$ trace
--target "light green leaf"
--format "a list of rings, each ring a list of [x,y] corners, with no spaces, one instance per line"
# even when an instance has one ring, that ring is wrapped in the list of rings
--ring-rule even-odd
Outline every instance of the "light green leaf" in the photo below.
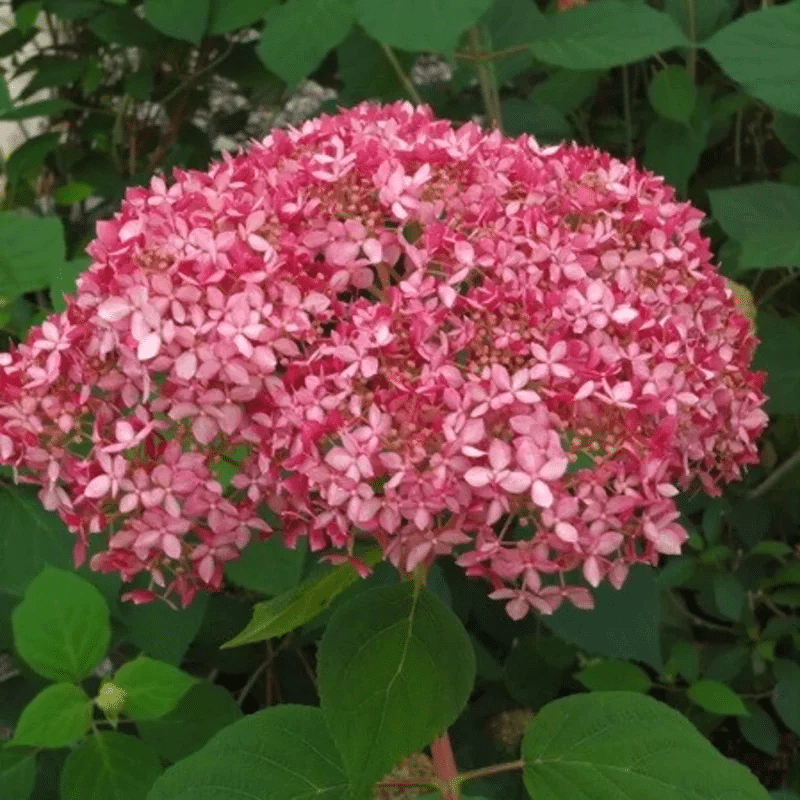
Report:
[[[259,603],[254,606],[252,619],[244,630],[222,647],[231,647],[261,641],[283,635],[310,621],[326,609],[335,598],[349,586],[359,580],[359,576],[353,567],[348,564],[343,564],[318,576],[307,580],[297,588],[264,603]],[[375,548],[362,558],[368,566],[372,566],[380,560],[381,552]]]
[[[37,497],[37,492],[30,487],[5,484],[0,487],[0,518],[4,521],[0,528],[0,588],[19,596],[23,595],[30,582],[38,575],[46,564],[68,569],[72,567],[71,549],[72,545],[72,536],[57,515],[44,510]]]
[[[279,0],[211,0],[208,34],[221,34],[247,27],[263,18],[272,7],[278,4]]]
[[[47,566],[29,585],[23,600],[15,609],[12,616],[15,646],[18,653],[38,674],[55,681],[78,681],[89,676],[94,668],[104,658],[110,639],[109,609],[103,597],[95,587],[73,573]]]
[[[219,731],[242,717],[242,712],[227,690],[218,685],[203,681],[195,685],[184,695],[173,709],[159,719],[137,721],[137,728],[142,739],[169,762],[176,762],[187,757],[201,748]]]
[[[453,49],[462,32],[477,21],[490,5],[491,0],[356,0],[357,21],[372,37],[388,45],[409,51],[447,52]]]
[[[41,100],[32,102],[14,107],[0,112],[0,121],[15,121],[42,116],[54,116],[63,111],[75,108],[75,104],[67,100],[56,98],[57,99]]]
[[[41,169],[44,159],[59,146],[60,134],[56,133],[46,133],[39,136],[32,137],[19,146],[9,155],[5,165],[5,172],[9,183],[13,184],[33,173],[38,174]]]
[[[145,800],[154,782],[163,770],[159,758],[152,749],[136,737],[115,732],[102,732],[91,737],[68,755],[64,763],[61,779],[61,800],[86,800],[90,798],[98,800]]]
[[[797,55],[800,50],[800,4],[793,2],[785,5],[768,7],[747,14],[717,32],[704,46],[729,76],[738,82],[752,95],[768,103],[775,108],[789,113],[800,114],[800,93],[796,90],[800,82],[800,60]]]
[[[730,715],[745,716],[750,714],[740,697],[724,683],[713,680],[699,680],[690,685],[687,691],[688,697],[697,705],[709,712],[726,716]]]
[[[91,727],[91,701],[80,687],[70,683],[58,683],[47,687],[41,692],[23,709],[12,739],[13,745],[49,748],[59,748],[69,746],[83,736]]]
[[[559,699],[542,709],[529,726],[522,743],[523,777],[528,794],[537,800],[563,800],[568,797],[586,800],[618,800],[623,797],[652,800],[686,800],[691,797],[711,800],[767,800],[767,795],[754,776],[741,764],[724,758],[683,715],[645,695],[625,692],[598,692]]]
[[[328,731],[321,711],[314,707],[282,705],[257,712],[226,727],[210,740],[202,749],[168,769],[156,783],[146,800],[241,800],[261,798],[272,800],[347,800],[349,789],[338,754]]]
[[[63,295],[76,295],[76,280],[79,275],[86,270],[91,262],[89,258],[84,256],[79,256],[70,261],[66,261],[58,268],[54,269],[50,285],[51,301],[55,310],[61,312],[67,307]]]
[[[551,615],[542,617],[542,622],[563,638],[578,645],[591,653],[613,658],[642,661],[660,670],[662,663],[659,636],[660,604],[659,591],[654,571],[644,566],[634,566],[621,590],[616,590],[605,582],[594,592],[595,608],[589,611],[576,609],[565,605]]]
[[[646,5],[632,5],[616,0],[597,0],[585,6],[574,8],[568,13],[557,14],[546,17],[546,22],[531,41],[532,51],[537,58],[545,63],[577,70],[606,69],[638,61],[660,52],[688,44],[686,37],[669,16]]]
[[[64,205],[70,205],[74,203],[79,202],[89,197],[93,191],[93,187],[86,183],[74,181],[57,188],[53,193],[53,197],[56,203]]]
[[[576,676],[581,683],[592,691],[629,691],[647,693],[652,686],[652,682],[649,676],[641,667],[628,661],[616,660],[610,660],[591,664],[580,671]]]
[[[147,720],[156,719],[170,712],[198,680],[173,666],[141,655],[137,660],[124,664],[116,673],[112,682],[126,693],[124,713],[133,720]]]
[[[8,298],[33,290],[46,288],[50,283],[55,267],[63,263],[65,247],[62,223],[57,217],[41,217],[25,216],[11,212],[1,212],[0,217],[0,296]]]
[[[800,266],[800,230],[774,228],[761,234],[750,236],[742,241],[739,259],[739,271],[753,269],[796,266]]]
[[[695,84],[685,68],[675,65],[670,65],[658,71],[650,82],[648,89],[648,94],[651,104],[658,114],[664,118],[678,122],[688,123],[695,108],[697,97],[697,92]]]
[[[429,591],[408,581],[398,585],[365,591],[340,607],[332,616],[322,640],[318,656],[319,693],[326,723],[338,748],[355,797],[360,799],[399,759],[428,744],[458,717],[470,694],[475,676],[475,657],[468,637],[458,618]]]
[[[166,35],[176,39],[184,40],[196,44],[200,43],[208,27],[211,5],[211,0],[145,0],[144,5],[145,18],[155,28]]]
[[[259,58],[271,71],[293,86],[312,72],[321,62],[327,53],[343,41],[352,27],[355,19],[353,0],[291,0],[285,4],[274,7],[267,16],[257,51]]]

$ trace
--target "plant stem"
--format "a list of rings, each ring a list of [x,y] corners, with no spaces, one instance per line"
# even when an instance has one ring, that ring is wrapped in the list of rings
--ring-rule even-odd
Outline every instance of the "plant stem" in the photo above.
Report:
[[[525,764],[524,760],[520,759],[516,761],[497,764],[460,773],[458,777],[460,781],[465,781],[507,772],[519,770],[523,769]]]
[[[762,496],[786,475],[800,464],[800,450],[798,450],[778,467],[760,484],[751,491],[747,496],[748,499],[755,499]]]
[[[483,54],[478,27],[474,25],[467,30],[468,45],[470,54],[475,58],[477,77],[486,114],[487,119],[492,127],[502,132],[502,122],[497,87],[493,69],[491,63],[484,59],[478,58]]]
[[[410,78],[403,69],[395,53],[389,46],[382,42],[379,44],[403,86],[406,92],[415,104],[423,106],[424,102]]]
[[[441,791],[442,800],[462,800],[459,784],[460,780],[451,743],[448,735],[445,731],[441,736],[437,737],[430,746],[434,772],[435,776],[446,785]]]

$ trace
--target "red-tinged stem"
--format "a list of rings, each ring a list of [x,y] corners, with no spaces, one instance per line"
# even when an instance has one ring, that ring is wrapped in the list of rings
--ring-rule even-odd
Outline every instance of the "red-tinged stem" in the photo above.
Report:
[[[446,785],[442,790],[442,800],[462,800],[458,772],[452,747],[448,734],[446,732],[434,740],[430,747],[433,765],[434,775]]]

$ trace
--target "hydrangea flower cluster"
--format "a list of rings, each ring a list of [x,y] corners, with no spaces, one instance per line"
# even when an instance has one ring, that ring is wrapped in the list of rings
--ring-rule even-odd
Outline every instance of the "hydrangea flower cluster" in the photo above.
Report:
[[[761,376],[748,370],[756,339],[712,264],[708,242],[699,232],[702,213],[677,199],[662,179],[589,147],[542,147],[529,135],[513,139],[433,118],[429,109],[399,103],[387,106],[365,104],[273,134],[202,172],[176,170],[171,184],[155,176],[148,187],[129,189],[118,215],[100,225],[88,251],[93,261],[63,313],[51,316],[1,361],[0,460],[15,467],[21,480],[41,484],[41,502],[57,511],[76,536],[75,559],[80,562],[93,535],[106,545],[90,558],[92,569],[119,572],[126,581],[145,570],[152,588],[128,593],[135,602],[174,594],[186,605],[198,590],[220,588],[224,563],[237,557],[254,535],[272,535],[272,519],[289,548],[306,536],[312,549],[354,561],[359,540],[377,541],[388,560],[405,572],[451,552],[468,574],[486,579],[513,618],[554,611],[565,599],[584,609],[593,603],[589,589],[605,579],[620,588],[631,565],[679,552],[686,537],[673,497],[696,480],[711,494],[758,458],[754,442],[765,425]]]

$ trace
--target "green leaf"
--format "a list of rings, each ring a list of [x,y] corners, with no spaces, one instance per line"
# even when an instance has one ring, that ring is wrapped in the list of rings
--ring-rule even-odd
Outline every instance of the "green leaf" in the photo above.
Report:
[[[56,188],[53,193],[53,197],[56,203],[63,205],[70,205],[88,198],[92,193],[93,187],[86,183],[73,181]]]
[[[492,51],[497,52],[525,43],[534,38],[544,19],[536,4],[525,0],[494,0],[480,21],[481,28],[486,31],[490,41]],[[532,65],[533,57],[531,51],[524,51],[520,53],[498,59],[494,63],[495,80],[501,85],[512,79]]]
[[[774,228],[770,231],[749,237],[742,242],[739,260],[740,272],[751,269],[770,268],[800,265],[800,231]]]
[[[558,696],[560,689],[568,679],[576,660],[576,648],[572,645],[567,645],[557,637],[549,635],[528,636],[517,639],[504,664],[505,683],[510,695],[521,704],[535,711]]]
[[[126,692],[125,714],[135,720],[147,720],[156,719],[170,712],[195,683],[197,679],[173,666],[141,655],[137,660],[124,664],[116,673],[113,679],[115,685]]]
[[[356,798],[362,797],[399,759],[429,743],[456,719],[470,695],[475,675],[475,658],[469,639],[458,618],[429,591],[408,581],[395,586],[364,591],[333,613],[318,652],[319,695],[326,722],[338,748]]]
[[[759,706],[755,706],[749,717],[739,717],[737,721],[740,730],[744,738],[753,746],[774,757],[777,756],[781,738],[779,731],[771,715]]]
[[[592,664],[586,667],[575,676],[584,686],[593,691],[627,691],[647,693],[652,686],[652,682],[648,674],[640,667],[627,661],[617,660],[609,660]]]
[[[491,0],[356,0],[357,21],[372,37],[388,45],[409,51],[424,51],[447,52],[453,49],[461,33],[476,21],[489,7]]]
[[[42,9],[43,4],[42,0],[36,0],[32,2],[30,0],[19,5],[16,9],[14,13],[16,27],[25,35],[34,28],[37,18]]]
[[[739,695],[722,682],[711,680],[699,680],[690,685],[687,691],[688,696],[696,705],[714,714],[744,716],[750,714]]]
[[[552,615],[541,617],[542,622],[561,637],[578,645],[591,653],[613,658],[642,661],[660,670],[662,665],[659,637],[660,604],[659,591],[654,571],[643,566],[634,566],[622,588],[618,591],[605,582],[594,591],[595,608],[589,612],[564,605]]]
[[[56,514],[45,511],[38,500],[36,491],[30,487],[4,484],[0,488],[0,518],[4,521],[0,528],[0,588],[21,597],[34,577],[39,574],[46,564],[68,569],[72,568],[72,536]]]
[[[75,104],[70,101],[56,98],[58,99],[41,100],[32,102],[14,107],[0,112],[0,121],[16,121],[35,117],[44,116],[50,117],[58,115],[63,111],[75,108]]]
[[[296,588],[267,602],[256,604],[253,609],[253,616],[246,628],[222,647],[232,647],[253,642],[261,641],[283,635],[310,621],[328,607],[334,598],[360,578],[354,568],[348,564],[343,564],[316,577],[310,578]],[[373,566],[381,557],[380,551],[376,548],[362,558],[369,566]]]
[[[122,609],[123,620],[127,627],[127,638],[147,655],[155,659],[176,665],[180,663],[201,625],[208,602],[208,594],[200,594],[188,607],[175,610],[160,601],[141,605],[123,604]]]
[[[543,104],[535,100],[524,100],[512,97],[504,101],[502,105],[502,115],[506,134],[514,136],[524,133],[532,134],[541,143],[557,143],[574,136],[573,128],[562,112],[552,106]]]
[[[355,17],[353,0],[292,0],[271,10],[265,22],[257,52],[259,57],[267,68],[293,86],[312,72],[321,62],[327,53],[343,41],[352,27]]]
[[[577,70],[606,69],[638,61],[660,52],[688,44],[688,40],[669,16],[645,5],[633,5],[617,0],[597,0],[585,6],[574,8],[570,12],[548,16],[531,42],[532,51],[537,58],[545,63]]]
[[[735,8],[735,0],[703,0],[697,3],[684,0],[665,0],[664,9],[686,33],[696,41],[703,41],[731,19]]]
[[[548,704],[530,723],[522,744],[523,778],[528,794],[537,800],[561,800],[579,797],[583,800],[618,800],[622,797],[652,800],[685,800],[690,797],[711,800],[767,800],[767,795],[754,776],[741,764],[724,758],[683,715],[643,694],[623,692],[598,692],[567,697]]]
[[[800,94],[797,90],[800,80],[800,60],[797,56],[800,46],[800,4],[794,2],[784,5],[764,8],[745,15],[716,33],[704,46],[728,75],[743,86],[751,95],[768,103],[776,109],[800,115]]]
[[[9,155],[5,165],[5,172],[9,183],[13,184],[32,173],[40,171],[45,157],[59,147],[60,133],[47,133],[29,139],[22,144]]]
[[[787,224],[792,230],[800,216],[800,188],[776,182],[760,182],[722,189],[708,191],[713,216],[728,236],[737,241],[742,242],[749,238],[763,235],[765,231],[779,231]]]
[[[7,750],[0,745],[0,800],[28,800],[33,789],[36,776],[36,756],[26,751]]]
[[[109,609],[98,589],[72,573],[48,566],[29,584],[23,600],[11,614],[16,651],[38,674],[55,681],[78,681],[89,676],[94,668],[104,657],[110,641]]]
[[[684,123],[688,123],[694,111],[697,99],[697,92],[695,84],[685,68],[675,65],[670,65],[658,71],[648,86],[648,96],[651,104],[658,114],[667,119]]]
[[[80,79],[90,62],[86,59],[69,58],[62,56],[36,56],[24,65],[19,71],[35,70],[33,76],[19,95],[17,99],[24,99],[33,95],[41,90],[64,86],[75,83]]]
[[[687,126],[671,120],[656,117],[648,128],[645,138],[645,149],[643,159],[644,166],[656,174],[664,177],[667,183],[676,188],[680,194],[686,195],[689,181],[696,169],[707,143],[707,134],[705,130]]]
[[[23,710],[14,732],[13,745],[49,748],[57,748],[69,746],[83,736],[91,727],[91,701],[80,687],[70,683],[58,683],[48,687],[38,694]]]
[[[725,617],[736,621],[740,620],[745,606],[746,598],[746,591],[743,585],[733,574],[727,573],[714,575],[712,582],[713,593],[716,607]]]
[[[267,797],[271,800],[347,800],[348,784],[342,769],[340,759],[326,726],[322,712],[316,707],[282,705],[257,712],[223,729],[199,751],[169,768],[157,782],[146,800],[241,800]]]
[[[157,50],[165,45],[165,40],[158,31],[135,13],[132,8],[123,7],[118,9],[113,9],[93,15],[88,21],[88,27],[103,41],[128,47],[139,47],[149,50]]]
[[[307,554],[307,546],[302,542],[293,550],[285,546],[278,534],[266,540],[256,540],[249,545],[238,559],[227,563],[225,569],[226,577],[237,585],[271,596],[279,595],[296,587],[301,577]]]
[[[800,666],[792,662],[782,661],[776,666],[778,680],[772,694],[772,703],[782,722],[790,729],[796,733],[800,734]]]
[[[163,770],[159,758],[151,748],[136,737],[115,732],[104,732],[92,736],[69,754],[64,763],[61,779],[61,800],[86,800],[92,798],[107,800],[145,800],[151,787]]]
[[[63,295],[76,295],[76,278],[87,269],[91,261],[88,257],[80,256],[68,261],[63,262],[59,268],[54,270],[50,285],[51,302],[56,311],[63,311],[66,307]]]
[[[155,28],[167,36],[197,44],[201,41],[208,27],[211,5],[211,0],[144,0],[145,19]]]
[[[378,97],[385,101],[406,98],[406,91],[380,45],[365,34],[359,26],[353,26],[349,34],[337,49],[338,72],[343,85],[342,90],[337,98],[337,102],[344,106],[350,106],[362,100]],[[397,57],[405,73],[408,74],[413,65],[413,58],[409,53],[397,52]]]
[[[594,94],[599,78],[603,73],[599,71],[581,71],[566,69],[559,69],[553,71],[546,79],[536,85],[529,96],[533,100],[556,108],[564,114],[574,111],[590,97]]]
[[[767,412],[774,414],[784,413],[793,414],[800,413],[800,359],[796,358],[800,350],[800,318],[783,318],[761,311],[756,318],[756,327],[761,341],[754,358],[754,367],[759,370],[766,370],[768,374],[766,386],[764,390],[768,397]]]
[[[62,223],[57,217],[31,217],[3,211],[0,215],[0,296],[13,297],[28,291],[45,288],[49,285],[55,266],[63,263],[65,247]]]
[[[782,113],[778,113],[773,116],[772,125],[773,130],[787,150],[796,158],[800,159],[800,117]]]
[[[280,0],[211,0],[208,33],[213,35],[226,33],[249,26],[253,23],[262,19],[271,8],[277,4]]]
[[[227,690],[220,686],[204,681],[196,684],[182,697],[173,709],[159,719],[137,721],[137,728],[142,739],[162,757],[173,763],[182,760],[201,748],[221,729],[235,722],[242,717],[242,712]]]
[[[669,661],[665,666],[665,674],[671,674],[675,669],[687,682],[693,682],[697,680],[699,673],[699,660],[697,646],[692,642],[684,640],[678,640],[673,646],[671,652]]]

